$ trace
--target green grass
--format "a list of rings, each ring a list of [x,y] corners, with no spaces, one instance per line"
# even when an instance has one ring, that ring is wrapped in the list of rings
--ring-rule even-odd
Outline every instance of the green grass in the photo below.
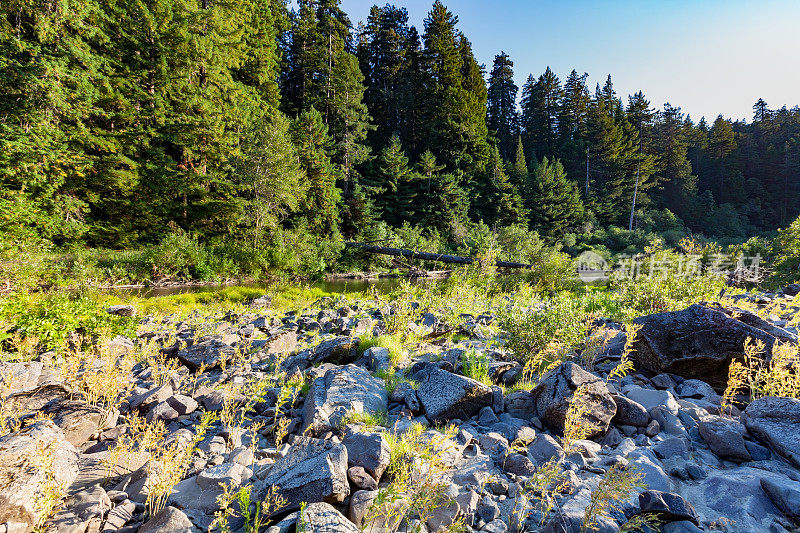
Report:
[[[395,368],[405,356],[407,352],[406,348],[399,335],[381,335],[362,339],[358,346],[359,356],[363,356],[364,352],[368,349],[374,347],[382,347],[388,349],[391,368]]]

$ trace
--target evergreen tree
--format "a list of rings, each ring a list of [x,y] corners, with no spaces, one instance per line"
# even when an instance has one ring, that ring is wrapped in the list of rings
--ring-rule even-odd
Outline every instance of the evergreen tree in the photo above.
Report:
[[[504,160],[511,160],[515,147],[515,140],[518,136],[519,120],[516,101],[518,89],[513,78],[513,63],[504,51],[495,57],[489,80],[487,107],[487,127],[497,140],[501,156]]]
[[[378,160],[377,178],[371,185],[376,206],[380,211],[384,219],[393,226],[401,226],[403,221],[409,220],[417,208],[416,203],[417,188],[416,183],[419,177],[409,168],[409,159],[405,154],[398,136],[393,136],[388,144],[382,151]]]
[[[530,157],[552,157],[556,155],[559,124],[559,111],[563,95],[563,91],[560,81],[548,66],[546,70],[536,81],[531,75],[523,88],[522,99],[522,112],[521,121],[524,133],[523,141]]]
[[[546,158],[535,168],[531,181],[532,191],[529,208],[532,227],[541,235],[545,236],[552,241],[562,236],[564,232],[582,221],[583,217],[583,207],[580,197],[580,193],[572,182],[568,180],[562,164],[558,160],[551,161]]]
[[[504,164],[498,146],[493,146],[480,192],[479,201],[473,204],[477,218],[481,219],[488,224],[504,226],[512,224],[524,224],[526,220],[526,211],[524,207],[522,198],[517,190],[510,181],[505,171]]]
[[[516,148],[514,162],[511,168],[511,179],[512,183],[523,196],[527,194],[529,185],[528,181],[529,177],[528,168],[521,136],[517,137],[517,146]]]
[[[321,114],[313,108],[302,113],[292,126],[293,139],[297,148],[300,164],[306,175],[306,182],[303,186],[308,190],[301,204],[300,213],[306,218],[307,226],[314,235],[325,237],[337,235],[339,219],[338,212],[341,194],[335,183],[340,175],[334,164],[330,161],[329,151],[333,142],[328,135],[328,128],[324,123]]]
[[[664,187],[663,205],[680,216],[687,212],[689,201],[693,199],[696,193],[696,177],[692,173],[691,165],[687,158],[687,146],[683,124],[683,115],[679,109],[666,103],[663,112],[658,113],[654,129],[654,147],[659,160],[657,170],[658,180]]]

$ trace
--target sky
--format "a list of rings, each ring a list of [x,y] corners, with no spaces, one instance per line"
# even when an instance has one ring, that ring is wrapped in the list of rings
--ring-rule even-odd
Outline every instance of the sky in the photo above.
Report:
[[[752,119],[752,106],[758,98],[764,98],[772,109],[800,105],[800,0],[445,0],[445,4],[459,17],[459,27],[472,42],[478,59],[489,71],[495,54],[504,51],[513,59],[517,85],[521,87],[531,72],[537,77],[549,65],[563,81],[572,69],[588,73],[591,91],[610,74],[618,94],[627,102],[627,95],[642,90],[653,106],[661,109],[665,102],[680,107],[697,122],[703,116],[711,122],[720,114],[731,119]],[[408,9],[411,21],[422,33],[423,21],[434,0],[399,0],[391,3]],[[386,3],[364,0],[341,0],[354,25],[366,18],[372,5]]]

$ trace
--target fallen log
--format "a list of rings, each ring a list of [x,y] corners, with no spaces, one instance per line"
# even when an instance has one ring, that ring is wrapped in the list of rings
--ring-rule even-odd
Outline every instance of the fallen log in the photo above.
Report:
[[[356,242],[345,242],[346,247],[359,248],[368,253],[423,260],[457,264],[471,264],[477,260],[475,258],[410,250],[406,249],[385,247]],[[495,265],[500,268],[522,269],[527,268],[533,268],[533,265],[521,263],[502,261],[496,261]]]

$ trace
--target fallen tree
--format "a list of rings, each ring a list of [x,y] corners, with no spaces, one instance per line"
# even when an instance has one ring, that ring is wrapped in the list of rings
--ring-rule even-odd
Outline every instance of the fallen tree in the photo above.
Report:
[[[474,258],[452,255],[418,251],[406,249],[378,246],[366,243],[352,242],[345,242],[346,247],[358,248],[368,253],[386,255],[406,258],[457,264],[471,264],[477,260]],[[534,265],[528,264],[504,261],[496,261],[495,265],[500,268],[522,269],[527,268],[533,268]]]

